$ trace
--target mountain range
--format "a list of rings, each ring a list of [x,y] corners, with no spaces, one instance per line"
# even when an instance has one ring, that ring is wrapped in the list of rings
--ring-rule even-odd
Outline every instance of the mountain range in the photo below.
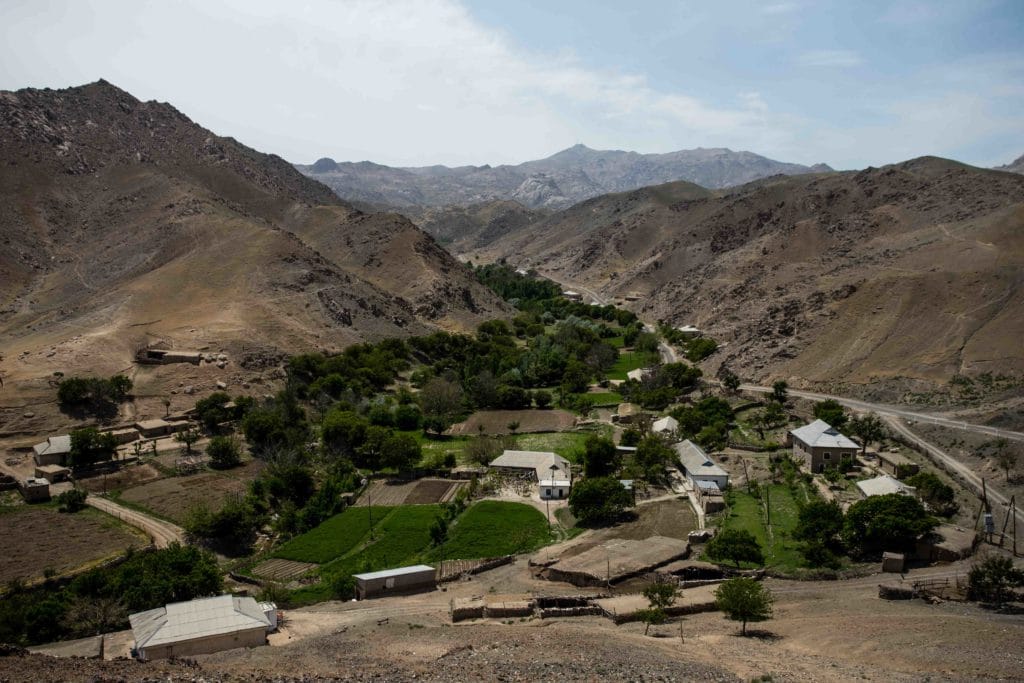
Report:
[[[446,167],[440,166],[396,168],[365,161],[339,163],[325,157],[310,165],[296,165],[301,172],[324,183],[343,199],[401,208],[418,207],[464,206],[498,200],[513,200],[528,208],[560,209],[595,196],[683,179],[710,188],[723,188],[778,174],[790,175],[832,171],[826,164],[807,166],[776,161],[745,151],[735,152],[724,148],[683,150],[664,154],[641,154],[636,152],[595,150],[578,144],[544,159],[525,162],[518,165]]]
[[[108,373],[129,368],[136,348],[160,341],[179,348],[226,349],[237,361],[262,349],[271,355],[317,349],[339,349],[359,341],[426,332],[436,328],[468,329],[509,309],[467,269],[402,215],[361,213],[278,157],[263,154],[204,129],[167,104],[142,102],[104,81],[70,89],[0,92],[0,162],[3,166],[0,221],[0,368],[10,395],[13,385],[35,386],[56,372]]]
[[[770,178],[722,191],[679,182],[594,198],[537,219],[463,255],[484,262],[502,259],[621,301],[628,297],[643,315],[675,325],[696,324],[724,345],[713,358],[751,379],[785,378],[796,384],[830,387],[853,393],[869,390],[888,399],[905,398],[905,392],[932,390],[959,375],[1024,376],[1024,205],[1024,177],[932,157],[862,171]]]

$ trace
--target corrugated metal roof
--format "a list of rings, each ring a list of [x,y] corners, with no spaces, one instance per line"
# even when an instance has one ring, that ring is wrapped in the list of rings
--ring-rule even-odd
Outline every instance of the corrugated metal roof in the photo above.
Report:
[[[129,617],[137,648],[156,646],[261,627],[265,628],[271,625],[254,598],[222,595],[214,597],[170,604],[165,607],[134,614]]]
[[[404,567],[352,575],[357,579],[362,580],[370,580],[403,576],[429,571],[434,572],[436,568],[426,565],[416,565],[414,566]]]
[[[856,485],[861,491],[865,497],[868,497],[891,494],[914,495],[916,489],[907,485],[892,477],[887,475],[877,477],[857,482]]]
[[[679,457],[680,462],[688,474],[693,475],[724,476],[728,478],[728,473],[712,461],[698,445],[688,439],[673,446]]]
[[[71,448],[71,440],[70,435],[60,435],[56,436],[48,437],[46,441],[40,443],[33,446],[34,452],[39,455],[50,454],[60,454],[69,453]]]
[[[791,435],[811,447],[848,448],[856,449],[860,446],[822,420],[819,419],[805,426],[791,431]]]
[[[556,466],[556,476],[564,474],[563,478],[568,478],[570,467],[568,460],[552,452],[544,452],[505,450],[501,455],[489,464],[493,467],[502,467],[526,469],[534,469],[538,480],[552,477],[551,466]]]
[[[652,431],[656,432],[665,431],[674,431],[678,430],[679,424],[677,420],[669,415],[653,422],[652,427]]]

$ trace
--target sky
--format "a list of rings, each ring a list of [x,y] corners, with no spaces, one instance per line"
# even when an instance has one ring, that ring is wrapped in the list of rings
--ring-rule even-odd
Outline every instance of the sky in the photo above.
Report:
[[[324,157],[406,166],[516,163],[544,157],[579,142],[593,148],[661,152],[708,146],[752,151],[779,160],[848,169],[887,164],[931,153],[986,167],[1007,163],[1024,153],[1024,0],[898,0],[893,2],[806,0],[635,1],[556,0],[0,0],[0,89],[62,88],[105,79],[141,99],[169,102],[202,126],[298,164]]]

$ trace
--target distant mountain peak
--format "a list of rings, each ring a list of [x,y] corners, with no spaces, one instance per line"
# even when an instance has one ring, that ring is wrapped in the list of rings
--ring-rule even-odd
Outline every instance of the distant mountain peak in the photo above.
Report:
[[[993,167],[997,170],[1007,171],[1020,174],[1024,174],[1024,153],[1009,164],[995,167]]]

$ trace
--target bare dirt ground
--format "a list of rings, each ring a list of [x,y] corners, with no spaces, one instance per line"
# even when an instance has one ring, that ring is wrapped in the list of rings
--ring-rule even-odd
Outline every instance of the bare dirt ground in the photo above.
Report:
[[[510,423],[519,422],[516,432],[521,433],[566,431],[572,428],[577,420],[572,413],[562,410],[552,409],[550,410],[512,410],[478,411],[465,421],[452,426],[449,432],[453,435],[475,435],[480,433],[479,428],[482,424],[484,434],[508,434],[513,432],[507,427]]]
[[[374,480],[370,485],[365,495],[361,496],[360,501],[364,505],[371,504],[375,506],[396,506],[408,504],[433,504],[449,500],[465,483],[441,479],[422,479],[417,481],[407,482],[393,482],[386,480]]]
[[[190,508],[201,504],[213,510],[219,509],[223,502],[232,496],[244,495],[249,482],[255,477],[260,463],[252,463],[241,467],[221,472],[203,472],[195,475],[170,477],[147,483],[124,490],[120,497],[125,501],[142,506],[160,516],[178,523],[183,522]]]
[[[17,578],[32,579],[40,577],[45,569],[50,568],[61,574],[116,555],[130,546],[142,547],[148,544],[148,538],[111,518],[91,510],[83,510],[74,514],[61,514],[55,508],[23,505],[0,515],[0,537],[4,549],[0,554],[0,584]]]

